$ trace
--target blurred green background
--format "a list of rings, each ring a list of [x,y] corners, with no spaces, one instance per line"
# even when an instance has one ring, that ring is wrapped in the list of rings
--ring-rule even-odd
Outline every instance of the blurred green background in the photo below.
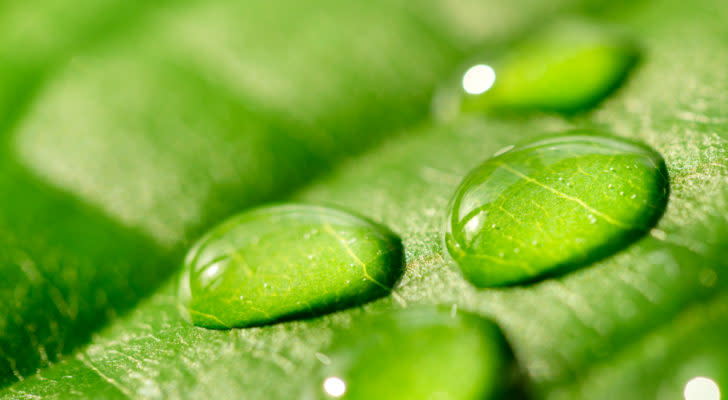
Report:
[[[207,398],[218,397],[293,399],[334,327],[344,326],[359,313],[417,304],[451,304],[492,318],[502,327],[525,373],[528,389],[535,398],[679,399],[688,380],[707,375],[722,388],[728,387],[728,294],[726,287],[728,216],[728,9],[722,0],[677,1],[457,0],[338,2],[183,0],[176,2],[41,0],[0,3],[0,326],[0,396],[10,398]],[[441,249],[440,231],[448,200],[465,173],[501,148],[532,136],[588,126],[646,142],[665,156],[672,182],[671,200],[657,232],[607,260],[566,276],[523,287],[477,290],[465,282]],[[181,320],[175,307],[173,278],[190,243],[223,218],[253,205],[287,199],[335,204],[385,224],[403,237],[408,269],[392,297],[322,318],[222,333],[193,327]],[[431,95],[471,58],[505,46],[546,24],[575,14],[625,28],[645,50],[641,62],[621,88],[592,111],[568,117],[551,114],[464,116],[444,123],[432,120]]]

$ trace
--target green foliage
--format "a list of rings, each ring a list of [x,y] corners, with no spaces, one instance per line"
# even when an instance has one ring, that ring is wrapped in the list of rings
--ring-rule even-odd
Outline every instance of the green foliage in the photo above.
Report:
[[[591,113],[570,119],[553,116],[462,118],[446,124],[425,121],[431,92],[476,46],[511,37],[565,11],[580,11],[569,1],[432,1],[415,4],[378,1],[356,4],[321,0],[314,3],[190,1],[152,9],[137,2],[95,2],[93,25],[84,18],[55,18],[56,10],[91,10],[86,4],[44,0],[42,5],[13,2],[0,5],[1,28],[11,32],[0,48],[2,122],[0,272],[0,378],[3,397],[155,398],[159,397],[296,399],[335,330],[364,314],[423,303],[451,305],[493,318],[507,337],[536,397],[553,399],[678,398],[687,379],[703,374],[728,388],[726,260],[728,191],[728,79],[724,73],[728,60],[728,10],[718,0],[645,2],[595,7],[626,28],[645,50],[643,61],[623,86]],[[465,175],[499,149],[546,132],[558,132],[575,127],[593,127],[648,144],[664,157],[671,180],[670,202],[654,233],[594,265],[529,286],[478,290],[462,279],[453,263],[445,259],[440,240],[448,200]],[[253,328],[218,331],[194,327],[179,317],[174,275],[191,240],[227,216],[264,201],[286,198],[313,203],[333,203],[384,224],[402,237],[407,266],[393,296],[332,315]],[[31,15],[54,35],[25,35],[18,15]]]
[[[470,173],[460,185],[453,198],[446,224],[445,242],[449,253],[459,265],[465,277],[476,286],[483,287],[519,283],[546,275],[573,269],[594,262],[626,247],[653,227],[663,212],[668,198],[668,178],[664,162],[659,154],[641,145],[587,131],[579,131],[523,143],[485,162]]]
[[[386,228],[339,210],[315,206],[286,204],[259,208],[236,215],[214,228],[199,240],[187,255],[179,286],[180,301],[187,316],[195,325],[217,329],[247,326],[272,322],[285,318],[329,312],[359,304],[388,294],[402,272],[402,250],[400,240]]]

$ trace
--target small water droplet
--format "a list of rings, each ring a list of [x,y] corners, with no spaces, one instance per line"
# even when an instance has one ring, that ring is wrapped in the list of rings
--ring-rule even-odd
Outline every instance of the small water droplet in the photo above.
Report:
[[[408,400],[441,399],[444,392],[450,400],[471,400],[476,393],[478,399],[491,399],[498,395],[508,393],[509,375],[514,361],[505,339],[495,324],[483,318],[461,310],[454,305],[450,307],[435,308],[415,307],[378,314],[369,314],[357,319],[349,329],[335,329],[332,343],[325,351],[329,363],[317,363],[316,379],[311,381],[306,391],[314,393],[309,398],[344,398],[356,400]]]
[[[571,114],[592,108],[619,87],[638,60],[640,52],[634,41],[615,29],[589,21],[572,19],[557,21],[521,41],[509,46],[500,54],[490,54],[475,58],[459,76],[460,80],[456,86],[453,82],[437,91],[432,107],[435,118],[450,119],[459,112],[495,111],[500,112],[552,112]]]
[[[664,211],[669,191],[666,170],[662,157],[653,150],[644,145],[590,131],[579,131],[527,142],[500,156],[490,159],[472,171],[459,186],[451,202],[445,230],[445,243],[449,253],[458,264],[466,278],[479,287],[514,284],[580,267],[610,255],[650,231]],[[636,167],[629,170],[620,168],[620,180],[645,189],[647,201],[636,206],[632,203],[589,188],[598,187],[613,176],[606,176],[602,173],[611,164],[618,166],[628,164]],[[583,184],[566,193],[549,183],[554,175],[563,176],[565,180],[578,178]],[[464,229],[472,218],[487,212],[493,229],[468,230]],[[518,246],[524,239],[537,240],[541,246]]]
[[[264,207],[244,212],[225,221],[211,230],[196,243],[187,255],[179,283],[179,297],[182,313],[195,325],[212,328],[242,327],[273,322],[291,315],[319,314],[362,303],[386,295],[402,271],[403,256],[400,239],[386,228],[363,218],[335,209],[315,206],[290,204]],[[311,276],[326,277],[317,281],[311,281]],[[360,260],[366,260],[366,266],[360,266]],[[300,240],[308,234],[309,240]],[[354,268],[340,268],[346,265]]]

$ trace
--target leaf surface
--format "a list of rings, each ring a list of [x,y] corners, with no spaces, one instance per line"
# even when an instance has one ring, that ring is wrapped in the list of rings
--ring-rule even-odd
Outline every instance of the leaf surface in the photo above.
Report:
[[[501,326],[531,384],[531,390],[540,398],[632,398],[679,397],[686,380],[702,374],[728,386],[726,283],[728,141],[728,34],[725,7],[713,0],[690,5],[670,0],[613,10],[612,17],[630,28],[646,49],[645,57],[625,86],[592,113],[566,120],[554,116],[465,118],[446,124],[422,122],[431,89],[464,54],[454,44],[457,29],[432,30],[444,12],[411,20],[412,11],[375,4],[357,10],[331,3],[330,20],[314,11],[282,10],[274,5],[233,6],[223,2],[183,5],[75,59],[53,76],[5,138],[2,184],[2,229],[3,260],[0,304],[11,313],[1,318],[4,380],[25,378],[1,391],[3,397],[184,398],[240,397],[294,399],[334,328],[344,326],[363,312],[422,303],[452,305],[491,317]],[[666,159],[672,194],[665,214],[652,234],[612,257],[562,277],[522,287],[478,290],[467,283],[444,254],[440,238],[447,202],[465,174],[501,148],[530,137],[577,127],[593,127],[647,143]],[[179,316],[172,272],[180,266],[183,248],[206,228],[240,208],[269,199],[286,197],[300,201],[333,203],[387,225],[403,238],[407,268],[392,297],[332,315],[263,327],[220,332],[193,327]],[[264,48],[246,29],[273,35]],[[363,30],[373,42],[356,46]],[[281,30],[269,28],[273,15]],[[252,54],[242,61],[230,54]]]

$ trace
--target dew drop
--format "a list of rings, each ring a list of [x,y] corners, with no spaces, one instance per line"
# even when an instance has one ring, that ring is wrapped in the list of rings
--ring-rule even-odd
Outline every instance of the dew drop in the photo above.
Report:
[[[265,324],[294,316],[322,314],[369,301],[387,294],[402,272],[403,255],[400,239],[387,228],[355,215],[339,210],[309,205],[288,204],[263,207],[244,212],[225,221],[212,229],[191,248],[185,260],[179,283],[179,301],[182,314],[195,325],[218,329]],[[356,246],[351,246],[351,239],[356,240]],[[308,240],[300,239],[310,233]]]
[[[489,159],[470,173],[459,186],[451,202],[445,228],[445,244],[451,257],[456,261],[466,278],[478,287],[516,284],[577,268],[611,255],[651,230],[662,215],[667,202],[669,185],[664,161],[660,155],[645,145],[589,131],[579,131],[539,139],[525,143],[500,156]],[[498,229],[464,230],[471,218],[482,213],[488,213],[488,217]],[[554,175],[577,181],[581,183],[567,192],[549,184]],[[644,188],[646,201],[636,204],[621,195],[632,186]],[[630,170],[619,168],[620,180],[604,173],[611,165],[634,165]],[[602,186],[608,178],[616,189],[608,192],[589,189]],[[520,245],[538,240],[538,247]]]
[[[605,26],[592,21],[570,19],[555,22],[501,51],[474,57],[467,67],[461,70],[459,85],[453,82],[437,91],[432,107],[436,118],[451,119],[460,112],[481,112],[485,111],[506,112],[553,112],[571,114],[590,109],[600,102],[620,86],[638,60],[640,52],[633,40],[624,33],[610,26]]]
[[[499,330],[492,322],[454,307],[413,307],[379,314],[369,314],[355,321],[351,328],[336,330],[331,345],[324,351],[330,362],[317,364],[317,379],[312,381],[308,390],[309,398],[327,399],[344,398],[351,400],[414,400],[446,398],[452,400],[474,400],[491,399],[508,392],[512,381],[509,376],[514,365],[511,351]]]

